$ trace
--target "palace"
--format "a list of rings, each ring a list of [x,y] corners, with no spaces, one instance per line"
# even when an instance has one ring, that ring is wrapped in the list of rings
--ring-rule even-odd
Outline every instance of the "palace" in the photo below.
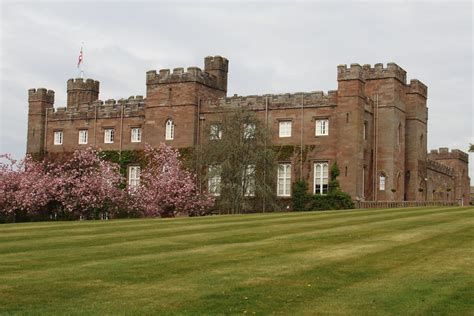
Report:
[[[407,83],[406,71],[395,63],[368,65],[350,64],[337,66],[337,89],[326,93],[318,91],[308,92],[227,97],[228,60],[222,56],[205,57],[203,69],[195,67],[147,71],[146,76],[146,97],[136,96],[118,100],[99,101],[99,82],[91,79],[68,79],[67,84],[67,103],[65,107],[54,108],[54,91],[42,88],[29,90],[27,153],[53,155],[91,146],[105,150],[143,150],[145,142],[157,147],[162,141],[176,148],[193,147],[215,135],[206,135],[210,126],[218,121],[219,113],[232,108],[253,110],[272,132],[272,147],[293,147],[292,155],[280,161],[276,193],[283,198],[291,196],[290,183],[302,178],[307,181],[312,192],[322,194],[327,192],[329,166],[336,160],[341,172],[339,179],[342,189],[357,200],[376,201],[462,201],[467,205],[469,197],[468,155],[462,151],[443,148],[427,152],[427,88],[421,81],[414,79]],[[131,165],[128,172],[129,182],[138,180],[138,167]]]

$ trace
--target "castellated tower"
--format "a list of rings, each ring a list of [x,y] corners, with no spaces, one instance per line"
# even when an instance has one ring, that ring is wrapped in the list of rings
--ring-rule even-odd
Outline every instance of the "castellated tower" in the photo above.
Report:
[[[43,88],[36,89],[30,89],[28,92],[28,101],[29,105],[28,112],[28,123],[27,146],[27,154],[42,154],[44,149],[45,135],[45,123],[48,110],[52,110],[54,105],[54,91]]]
[[[197,141],[199,119],[198,114],[200,105],[202,100],[213,100],[226,96],[227,84],[228,60],[222,56],[205,57],[205,66],[204,70],[197,67],[188,67],[186,71],[182,68],[176,68],[172,71],[165,69],[148,71],[146,75],[147,95],[147,107],[144,130],[144,137],[150,139],[151,146],[157,146],[160,142],[164,141],[176,147],[185,147],[194,146]],[[165,125],[170,121],[174,127],[176,137],[170,142],[162,137],[151,137],[151,135],[165,135]]]
[[[204,71],[210,74],[215,76],[217,81],[216,84],[218,89],[227,92],[227,83],[228,63],[227,59],[220,56],[209,56],[205,58],[205,66]]]
[[[76,79],[69,79],[67,82],[67,107],[76,107],[82,104],[89,104],[97,100],[99,95],[99,82],[92,79],[88,79],[84,81],[81,77]]]

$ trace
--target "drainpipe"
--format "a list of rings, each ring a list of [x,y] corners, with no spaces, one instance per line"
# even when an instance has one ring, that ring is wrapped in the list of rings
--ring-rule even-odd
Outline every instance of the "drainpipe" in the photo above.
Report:
[[[375,104],[374,119],[374,176],[373,174],[374,180],[374,200],[377,201],[378,199],[377,181],[378,181],[378,130],[378,126],[379,104],[379,96],[377,93],[375,96],[375,100],[376,106]]]
[[[267,134],[268,132],[268,96],[266,96],[265,101],[265,130]],[[266,210],[266,204],[265,193],[263,196],[262,206],[262,210],[265,214]],[[265,162],[263,173],[263,183],[265,187],[266,185],[266,164]],[[266,154],[267,145],[267,141],[268,133],[265,137],[264,144],[265,152]]]
[[[121,107],[121,113],[120,130],[120,138],[119,156],[121,160],[122,149],[123,131],[123,124],[124,106],[122,102]]]
[[[47,150],[47,138],[48,130],[47,132],[48,120],[48,112],[49,108],[46,108],[45,119],[45,129],[44,134],[45,132],[44,139],[44,146],[43,151],[44,149],[44,154],[46,154]]]
[[[303,170],[303,134],[304,116],[304,94],[303,92],[301,99],[301,119],[300,138],[300,180],[304,179],[303,178],[302,176]]]

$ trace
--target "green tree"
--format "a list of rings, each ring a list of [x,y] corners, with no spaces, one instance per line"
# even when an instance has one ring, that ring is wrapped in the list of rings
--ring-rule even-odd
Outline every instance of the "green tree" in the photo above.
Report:
[[[308,194],[308,186],[306,181],[300,180],[295,182],[294,181],[292,195],[292,209],[295,211],[304,211],[308,208],[308,203],[311,198],[310,194]]]
[[[470,152],[474,152],[474,144],[470,144],[469,151]]]
[[[269,132],[262,121],[257,118],[254,112],[239,109],[225,111],[214,121],[208,123],[204,129],[201,144],[195,154],[196,167],[200,172],[201,188],[206,188],[212,193],[218,194],[216,198],[216,207],[219,212],[235,214],[245,211],[266,211],[276,209],[278,205],[275,192],[276,170],[276,155],[270,146]]]

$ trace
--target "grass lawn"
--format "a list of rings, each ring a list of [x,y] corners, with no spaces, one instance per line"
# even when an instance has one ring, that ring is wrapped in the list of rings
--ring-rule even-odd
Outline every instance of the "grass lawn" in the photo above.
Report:
[[[474,315],[474,208],[424,208],[264,214],[194,218],[32,223],[0,225],[0,314],[239,314],[260,315],[274,313],[288,315],[321,314]]]

